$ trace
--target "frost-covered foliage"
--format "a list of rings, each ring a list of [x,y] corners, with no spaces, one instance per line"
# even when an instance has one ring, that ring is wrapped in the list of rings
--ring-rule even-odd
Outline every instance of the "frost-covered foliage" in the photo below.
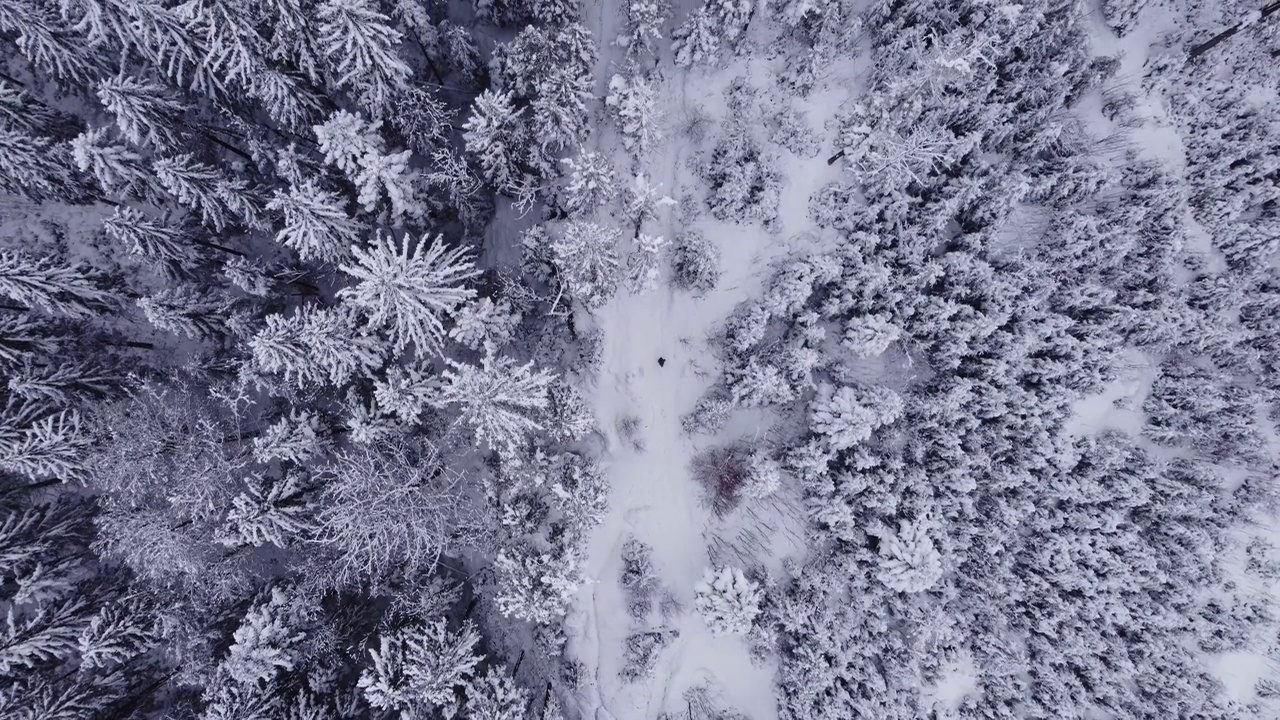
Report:
[[[622,566],[620,582],[627,596],[628,611],[634,620],[644,622],[653,608],[653,596],[658,588],[658,580],[653,564],[651,547],[634,538],[628,538],[622,548],[621,554]]]
[[[855,356],[863,358],[881,355],[900,337],[901,331],[884,314],[872,314],[851,318],[846,324],[842,342]]]
[[[714,634],[747,634],[760,612],[761,593],[758,583],[748,579],[739,568],[726,566],[717,568],[708,568],[695,590],[695,608]]]
[[[301,464],[323,453],[325,448],[326,432],[318,415],[309,411],[294,411],[266,428],[253,442],[253,450],[255,459],[265,464],[274,460],[285,461]]]

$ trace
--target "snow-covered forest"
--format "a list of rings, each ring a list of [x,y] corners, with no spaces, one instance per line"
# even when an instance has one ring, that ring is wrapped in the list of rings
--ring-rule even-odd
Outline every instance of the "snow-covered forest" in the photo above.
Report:
[[[1280,58],[1278,5],[1177,0],[0,0],[0,718],[20,720],[565,720],[1272,719],[1280,717]]]

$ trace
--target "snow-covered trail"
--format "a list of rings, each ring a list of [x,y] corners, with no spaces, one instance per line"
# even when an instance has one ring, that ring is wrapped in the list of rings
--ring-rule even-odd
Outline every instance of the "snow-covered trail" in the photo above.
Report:
[[[713,637],[693,609],[694,588],[709,564],[708,539],[717,522],[689,468],[698,450],[738,439],[738,435],[690,438],[680,423],[720,372],[708,340],[737,304],[759,293],[774,260],[797,251],[816,251],[807,216],[808,197],[837,173],[822,158],[782,157],[784,180],[778,227],[773,230],[714,221],[701,212],[702,185],[688,163],[700,147],[683,129],[692,116],[705,116],[717,127],[727,116],[723,92],[732,79],[753,74],[742,64],[710,73],[675,69],[665,49],[657,74],[664,117],[664,138],[638,169],[630,167],[606,116],[594,149],[613,157],[624,182],[632,172],[642,172],[680,203],[645,230],[672,238],[694,227],[719,247],[721,276],[717,289],[699,298],[672,288],[666,266],[657,290],[637,295],[623,289],[591,319],[604,331],[603,353],[590,397],[608,445],[602,459],[610,484],[609,513],[592,535],[585,571],[588,578],[566,623],[570,655],[585,666],[585,683],[579,692],[583,717],[598,720],[654,720],[664,711],[683,719],[687,689],[705,685],[718,703],[756,720],[776,720],[774,664],[754,665],[742,637]],[[670,601],[646,626],[630,618],[620,582],[621,548],[630,535],[651,546],[654,568]],[[603,97],[613,73],[623,72],[622,50],[611,43],[622,30],[624,4],[598,0],[583,13],[601,49],[595,89]],[[660,653],[652,676],[628,683],[619,676],[628,635],[662,627],[679,633]],[[796,106],[809,113],[813,129],[821,129],[848,90],[816,93]],[[619,433],[618,420],[630,416],[638,421],[637,445]],[[698,2],[680,0],[673,15],[678,25]],[[621,250],[629,253],[632,242],[628,234]]]

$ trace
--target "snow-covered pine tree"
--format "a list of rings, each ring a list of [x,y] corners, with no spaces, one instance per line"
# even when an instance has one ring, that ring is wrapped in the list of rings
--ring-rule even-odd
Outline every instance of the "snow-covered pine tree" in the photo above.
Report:
[[[84,85],[101,67],[101,60],[86,48],[83,43],[77,42],[76,34],[60,21],[52,7],[14,0],[0,3],[0,30],[12,35],[19,51],[34,66],[66,83]]]
[[[358,238],[359,225],[347,215],[341,196],[321,188],[315,181],[307,181],[300,185],[290,187],[288,191],[278,189],[266,208],[283,213],[284,224],[276,234],[276,241],[296,251],[302,260],[338,263],[350,258],[350,250]]]
[[[103,225],[108,236],[125,247],[131,253],[150,260],[173,264],[184,268],[194,266],[201,254],[188,234],[182,230],[151,219],[132,207],[122,206],[117,208],[114,214],[104,220]]]
[[[0,126],[0,190],[12,195],[25,197],[38,202],[45,200],[79,200],[85,192],[72,172],[71,158],[67,155],[65,146],[55,143],[52,139],[29,134]]]
[[[577,387],[562,379],[556,379],[550,386],[548,392],[548,407],[546,411],[546,432],[557,442],[573,442],[584,438],[595,429],[595,417]]]
[[[390,217],[398,222],[406,215],[417,217],[423,215],[424,209],[417,199],[418,173],[409,167],[409,160],[412,154],[408,149],[397,153],[369,153],[360,158],[360,172],[353,178],[359,189],[357,199],[367,212],[373,212],[385,194],[389,203]]]
[[[745,635],[749,631],[759,614],[762,597],[759,584],[746,578],[741,569],[729,566],[707,568],[702,579],[695,588],[695,607],[714,635],[731,634]]]
[[[442,237],[413,239],[406,233],[397,244],[392,234],[379,233],[369,248],[353,247],[354,263],[340,266],[342,270],[358,280],[357,285],[339,290],[339,297],[366,317],[373,328],[387,328],[396,349],[402,350],[411,344],[423,355],[436,352],[441,348],[445,333],[443,323],[444,316],[475,295],[475,291],[462,285],[479,273],[466,247],[447,249]]]
[[[625,146],[634,158],[645,158],[660,138],[662,114],[654,86],[642,75],[634,74],[629,76],[615,75],[611,78],[605,104],[615,119]]]
[[[780,463],[772,457],[768,451],[761,449],[757,449],[750,452],[746,461],[747,477],[741,490],[743,497],[759,499],[771,496],[778,491],[782,483],[782,468]]]
[[[887,586],[896,591],[912,593],[921,592],[935,585],[942,576],[943,570],[940,557],[933,542],[927,535],[928,523],[903,521],[899,522],[898,532],[884,531],[880,539],[880,569],[877,577]]]
[[[489,296],[465,302],[454,314],[455,325],[448,333],[450,338],[471,349],[476,350],[489,346],[500,349],[508,343],[521,321],[521,315],[512,309],[510,303],[504,299],[494,302]]]
[[[551,624],[563,618],[571,598],[583,582],[577,555],[571,551],[557,557],[520,543],[513,548],[500,550],[493,564],[497,572],[498,594],[494,601],[504,615],[537,624]]]
[[[97,96],[105,108],[113,114],[121,135],[134,145],[162,153],[175,149],[178,145],[180,138],[177,132],[186,108],[168,92],[164,86],[156,82],[121,74],[114,77],[100,80],[97,87]]]
[[[684,67],[695,65],[713,65],[719,60],[720,42],[720,31],[717,20],[705,5],[698,9],[678,28],[672,34],[672,49],[675,55],[674,61],[677,66]]]
[[[65,410],[42,417],[32,417],[30,413],[10,410],[10,414],[0,420],[0,470],[13,473],[35,480],[55,478],[67,481],[83,477],[85,453],[91,442],[88,432],[82,426],[81,414],[74,410]]]
[[[79,636],[77,649],[80,668],[89,670],[100,669],[109,671],[141,657],[160,643],[161,636],[154,618],[148,616],[147,602],[138,596],[129,596],[101,605]]]
[[[510,195],[519,192],[527,180],[523,176],[521,155],[528,141],[528,132],[522,117],[522,111],[514,106],[511,93],[501,93],[486,89],[474,101],[472,113],[463,126],[467,152],[475,158],[486,181],[500,192]]]
[[[544,154],[552,154],[580,145],[589,132],[588,119],[592,116],[586,104],[593,99],[591,75],[578,74],[572,66],[562,66],[554,69],[538,82],[536,96],[531,105],[531,136],[536,139]],[[549,164],[539,160],[540,165]]]
[[[467,685],[466,693],[467,697],[466,706],[467,717],[472,720],[523,720],[528,717],[531,700],[530,693],[518,685],[505,669],[495,665],[490,667],[485,674],[470,681]]]
[[[678,235],[674,244],[671,255],[672,271],[672,281],[675,286],[699,294],[704,294],[715,289],[720,276],[720,257],[718,247],[696,230],[687,230]]]
[[[384,346],[376,338],[357,332],[352,316],[341,309],[330,309],[312,305],[303,305],[292,315],[272,314],[265,317],[265,326],[248,343],[258,370],[282,375],[288,380],[300,385],[344,384],[355,375],[368,373],[383,365]]]
[[[79,319],[92,319],[113,308],[116,300],[112,294],[98,287],[91,275],[78,268],[59,265],[49,258],[35,258],[23,253],[0,250],[0,295],[34,308],[38,308],[48,313]]]
[[[574,157],[562,159],[561,162],[565,169],[566,181],[562,203],[566,212],[571,216],[585,216],[611,201],[617,194],[617,182],[612,165],[603,154],[592,152],[587,152]]]
[[[419,421],[421,414],[437,396],[440,384],[439,379],[431,374],[413,366],[395,366],[388,372],[386,378],[375,381],[374,388],[374,400],[378,408],[385,413],[395,415],[407,426],[411,426]]]
[[[326,451],[328,433],[319,415],[314,412],[306,410],[293,410],[287,415],[282,417],[263,431],[261,435],[253,440],[253,455],[258,462],[266,464],[275,461],[290,462],[301,465]]]
[[[395,50],[403,36],[378,9],[377,5],[366,0],[323,0],[315,12],[318,22],[316,41],[333,74],[331,85],[336,89],[350,89],[370,111],[379,117],[389,110],[391,100],[406,88],[412,72]]]
[[[811,404],[811,418],[810,425],[813,431],[825,437],[834,449],[846,449],[866,441],[877,428],[895,421],[903,414],[903,401],[894,391],[881,387],[843,387],[836,389],[827,386]]]
[[[564,225],[551,241],[549,248],[552,260],[565,290],[575,299],[591,310],[600,309],[615,293],[619,282],[620,266],[617,247],[621,232],[616,228],[585,221],[570,221]]]
[[[215,291],[207,291],[191,284],[180,284],[137,299],[137,304],[149,322],[158,329],[196,339],[210,339],[226,335],[229,331],[229,315],[234,303],[229,297]]]
[[[314,527],[314,500],[309,497],[299,473],[287,473],[280,479],[270,479],[256,472],[245,478],[245,488],[233,498],[225,519],[216,536],[217,542],[229,548],[248,546],[259,547],[269,543],[281,548],[287,547],[297,540],[306,539]]]
[[[512,358],[498,354],[488,348],[479,366],[446,359],[448,367],[442,375],[443,384],[437,404],[458,406],[462,423],[474,430],[478,440],[499,451],[512,451],[524,441],[526,435],[541,428],[539,412],[547,407],[549,386],[554,376],[547,370],[535,371],[532,362],[521,366]]]
[[[842,345],[850,349],[855,356],[862,358],[878,356],[884,353],[892,343],[900,337],[901,331],[886,315],[878,313],[856,316],[846,322]]]
[[[660,261],[662,250],[670,243],[663,237],[640,233],[636,238],[637,245],[636,250],[628,257],[627,272],[627,283],[630,290],[637,294],[651,291],[657,287],[661,265]]]
[[[14,367],[25,364],[40,363],[57,351],[61,344],[61,338],[51,333],[48,325],[37,321],[31,314],[0,313],[0,364],[7,366],[5,371],[10,371]]]
[[[216,168],[197,162],[189,153],[173,157],[157,159],[151,166],[159,183],[183,205],[199,213],[203,222],[221,233],[238,218],[248,227],[256,228],[260,226],[258,198],[250,191],[245,181],[239,178],[229,179]]]
[[[122,378],[87,361],[43,364],[27,363],[8,377],[8,389],[15,396],[31,402],[42,401],[61,407],[70,407],[77,402],[85,399],[105,397],[116,390]]]
[[[627,34],[625,38],[628,56],[637,60],[643,55],[656,53],[658,44],[664,37],[665,26],[670,18],[672,9],[669,0],[627,0]]]
[[[156,182],[153,174],[145,165],[139,154],[123,145],[113,143],[107,138],[107,130],[90,128],[73,139],[70,144],[73,159],[80,170],[93,175],[101,189],[110,196],[136,198],[159,204],[163,192]]]
[[[233,633],[233,641],[220,668],[240,683],[251,684],[272,680],[280,670],[290,670],[294,668],[299,647],[307,635],[305,628],[309,621],[306,610],[300,601],[289,591],[281,587],[273,587],[266,599],[249,609],[240,625]]]
[[[380,635],[378,649],[370,651],[374,665],[363,671],[357,682],[370,706],[386,710],[397,710],[406,716],[422,717],[438,710],[450,711],[456,702],[455,691],[467,686],[482,658],[475,650],[480,635],[470,623],[465,623],[456,631],[450,631],[442,617],[424,623],[410,625]]]
[[[327,163],[339,169],[349,178],[354,178],[360,171],[362,158],[371,153],[377,154],[383,152],[384,142],[378,132],[382,121],[366,121],[359,115],[343,110],[339,110],[333,114],[323,123],[313,127],[320,149]]]

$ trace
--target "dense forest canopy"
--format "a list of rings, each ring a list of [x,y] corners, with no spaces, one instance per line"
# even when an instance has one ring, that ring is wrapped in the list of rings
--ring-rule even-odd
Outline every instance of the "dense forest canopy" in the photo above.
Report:
[[[1280,415],[1280,238],[1279,20],[1251,4],[962,0],[749,0],[574,2],[567,0],[0,0],[0,611],[0,717],[48,720],[91,718],[850,720],[856,718],[1269,718],[1280,714],[1276,431]]]

